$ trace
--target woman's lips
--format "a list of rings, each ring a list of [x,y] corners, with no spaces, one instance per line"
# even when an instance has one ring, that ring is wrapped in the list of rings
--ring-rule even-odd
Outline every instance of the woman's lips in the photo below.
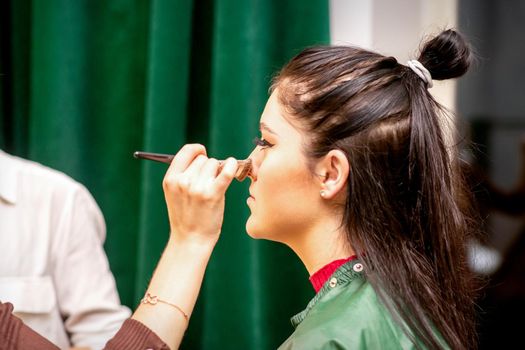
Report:
[[[247,201],[247,204],[250,204],[251,202],[255,202],[255,199],[252,193],[251,186],[249,189],[249,196],[246,201]]]

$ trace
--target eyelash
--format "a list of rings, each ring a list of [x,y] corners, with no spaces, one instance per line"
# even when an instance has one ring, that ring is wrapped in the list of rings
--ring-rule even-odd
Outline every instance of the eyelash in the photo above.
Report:
[[[266,140],[258,137],[255,137],[253,140],[254,145],[259,146],[263,148],[269,148],[273,146],[274,145],[270,143]]]

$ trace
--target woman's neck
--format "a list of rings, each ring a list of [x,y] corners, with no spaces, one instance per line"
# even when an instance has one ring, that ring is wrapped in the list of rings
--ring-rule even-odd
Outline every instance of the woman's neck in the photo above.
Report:
[[[340,222],[323,222],[312,228],[308,231],[300,234],[295,235],[295,239],[291,242],[285,243],[296,253],[303,263],[308,271],[309,275],[313,274],[321,268],[335,260],[347,258],[354,255],[354,251],[345,238],[345,232],[341,228]]]

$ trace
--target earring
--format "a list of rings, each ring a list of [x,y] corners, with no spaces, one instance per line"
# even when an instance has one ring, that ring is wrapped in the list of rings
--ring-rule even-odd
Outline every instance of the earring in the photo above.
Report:
[[[321,190],[320,192],[320,196],[324,198],[326,195],[326,191],[325,190]]]

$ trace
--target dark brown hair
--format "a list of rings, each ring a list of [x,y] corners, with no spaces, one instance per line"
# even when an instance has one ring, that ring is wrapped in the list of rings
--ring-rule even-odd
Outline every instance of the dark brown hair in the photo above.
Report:
[[[428,348],[437,349],[443,347],[443,340],[453,349],[476,349],[473,278],[467,266],[465,245],[472,228],[469,219],[468,196],[462,183],[456,150],[445,142],[443,127],[444,110],[429,93],[425,82],[407,66],[398,63],[395,58],[353,47],[332,46],[306,49],[287,64],[274,80],[273,88],[278,88],[280,102],[291,116],[306,128],[308,136],[304,151],[310,159],[318,159],[334,148],[343,151],[349,160],[350,167],[343,221],[349,242],[364,263],[368,279],[384,303],[412,339]],[[458,77],[467,72],[471,59],[469,47],[460,34],[453,30],[446,30],[424,44],[418,59],[429,71],[435,81]]]

